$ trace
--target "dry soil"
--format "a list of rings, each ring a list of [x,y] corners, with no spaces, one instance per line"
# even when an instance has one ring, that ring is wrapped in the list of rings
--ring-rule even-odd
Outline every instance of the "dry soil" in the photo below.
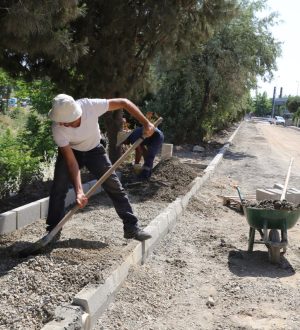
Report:
[[[300,262],[299,223],[288,231],[289,245],[286,254],[281,256],[281,264],[275,265],[269,263],[267,249],[264,245],[255,244],[253,253],[247,253],[247,243],[249,227],[245,216],[236,209],[222,205],[222,200],[218,195],[238,195],[232,185],[238,184],[244,195],[254,194],[256,189],[272,187],[274,183],[284,184],[291,156],[295,158],[288,187],[300,188],[299,166],[300,158],[300,131],[285,127],[271,126],[264,122],[243,122],[229,151],[213,176],[200,190],[189,204],[185,213],[170,233],[165,237],[146,264],[135,268],[112,304],[99,321],[96,330],[105,329],[151,330],[192,329],[272,329],[300,329]]]

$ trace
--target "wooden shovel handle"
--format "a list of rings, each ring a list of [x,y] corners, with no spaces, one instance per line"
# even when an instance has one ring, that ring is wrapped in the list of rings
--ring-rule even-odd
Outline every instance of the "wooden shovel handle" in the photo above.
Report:
[[[284,186],[280,200],[281,201],[285,199],[286,197],[286,193],[289,180],[291,171],[292,164],[294,160],[294,158],[291,158],[287,174]]]
[[[89,198],[99,187],[118,167],[129,155],[132,152],[142,143],[145,138],[145,136],[144,136],[140,138],[132,145],[130,147],[112,166],[108,171],[104,173],[100,179],[90,188],[86,194],[87,197]],[[69,219],[79,210],[79,206],[76,204],[73,208],[66,213],[66,214],[51,232],[47,235],[48,241],[52,240],[52,239]],[[163,119],[160,117],[154,122],[154,126],[156,127],[161,123]]]

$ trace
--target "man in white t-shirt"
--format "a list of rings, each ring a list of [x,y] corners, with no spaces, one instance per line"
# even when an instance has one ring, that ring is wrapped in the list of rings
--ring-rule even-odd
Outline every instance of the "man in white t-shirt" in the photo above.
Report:
[[[49,117],[53,121],[52,130],[54,140],[58,147],[58,156],[56,162],[53,183],[50,195],[48,216],[46,222],[48,231],[51,231],[59,222],[65,214],[64,205],[69,184],[71,179],[75,191],[77,203],[81,209],[87,204],[88,200],[83,191],[80,172],[80,168],[85,167],[98,179],[111,167],[111,163],[101,142],[101,134],[98,122],[98,118],[106,112],[120,109],[124,109],[140,122],[143,126],[144,133],[146,137],[151,136],[155,130],[154,126],[131,101],[122,98],[110,99],[93,99],[83,98],[75,101],[71,96],[64,94],[59,94],[53,100],[53,104],[52,108],[49,112]],[[151,238],[150,234],[143,230],[138,225],[138,220],[133,213],[128,197],[123,188],[116,174],[114,172],[102,185],[102,186],[112,201],[118,215],[123,220],[124,238],[132,238],[141,241]]]

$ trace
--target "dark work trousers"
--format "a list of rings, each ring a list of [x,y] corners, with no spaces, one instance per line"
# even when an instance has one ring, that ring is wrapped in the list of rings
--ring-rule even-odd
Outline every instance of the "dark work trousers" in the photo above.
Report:
[[[46,222],[48,231],[53,229],[65,215],[65,211],[64,207],[66,195],[70,184],[70,178],[66,163],[61,153],[59,151],[55,166],[53,185],[51,189],[50,195],[48,216]],[[136,229],[138,220],[134,214],[127,195],[124,190],[115,172],[101,185],[112,201],[116,211],[119,216],[123,221],[124,231],[131,231]],[[83,152],[72,149],[80,168],[85,166],[95,177],[98,180],[112,165],[102,144],[89,151]]]
[[[142,173],[138,176],[141,178],[149,178],[151,175],[152,170],[155,157],[159,151],[160,148],[164,140],[164,136],[162,132],[157,128],[155,128],[155,131],[151,137],[145,138],[141,145],[147,148],[147,152],[145,158],[144,156],[144,161]],[[142,127],[138,127],[132,132],[128,138],[128,141],[132,144],[134,144],[137,139],[141,137],[142,137],[143,132],[143,128]]]

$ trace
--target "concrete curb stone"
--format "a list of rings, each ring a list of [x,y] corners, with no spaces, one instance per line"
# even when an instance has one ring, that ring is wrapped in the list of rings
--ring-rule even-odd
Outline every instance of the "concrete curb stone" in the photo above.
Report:
[[[16,230],[17,228],[17,216],[16,212],[10,211],[8,211],[1,214],[0,215],[0,234],[5,234]]]
[[[39,200],[41,209],[40,216],[41,219],[46,218],[48,213],[49,201],[49,197],[47,197]]]
[[[86,317],[85,313],[80,306],[74,306],[66,304],[56,308],[55,313],[57,319],[46,324],[43,328],[43,330],[62,330],[60,329],[69,330],[75,330],[82,329],[86,330],[90,329],[89,320],[90,319]]]
[[[84,317],[89,319],[88,325],[86,324],[84,330],[91,329],[95,326],[98,319],[113,299],[125,280],[131,267],[145,262],[146,259],[150,254],[156,244],[169,232],[183,212],[190,199],[211,176],[222,159],[229,146],[236,134],[240,126],[240,124],[231,137],[207,167],[203,176],[195,179],[192,184],[190,191],[185,195],[178,198],[164,209],[145,229],[152,234],[152,238],[146,241],[137,243],[135,247],[124,260],[101,285],[87,285],[74,297],[73,304],[81,307],[89,315]],[[55,330],[61,330],[65,329],[62,323],[59,328],[59,321],[56,325]],[[43,327],[42,330],[50,330],[50,328]]]
[[[35,201],[26,205],[16,208],[11,211],[16,212],[17,224],[17,229],[19,229],[34,222],[39,219],[40,219],[40,203],[39,201]]]
[[[46,197],[11,210],[0,214],[0,235],[9,233],[15,231],[24,227],[40,219],[46,218],[48,213],[49,201],[49,197]],[[65,203],[65,207],[68,207],[75,203],[75,193],[73,188],[70,188],[67,193]],[[83,184],[83,189],[86,193],[98,180],[93,180]],[[102,186],[100,186],[93,195],[97,194],[103,191]],[[117,171],[116,173],[120,179],[121,173]]]

